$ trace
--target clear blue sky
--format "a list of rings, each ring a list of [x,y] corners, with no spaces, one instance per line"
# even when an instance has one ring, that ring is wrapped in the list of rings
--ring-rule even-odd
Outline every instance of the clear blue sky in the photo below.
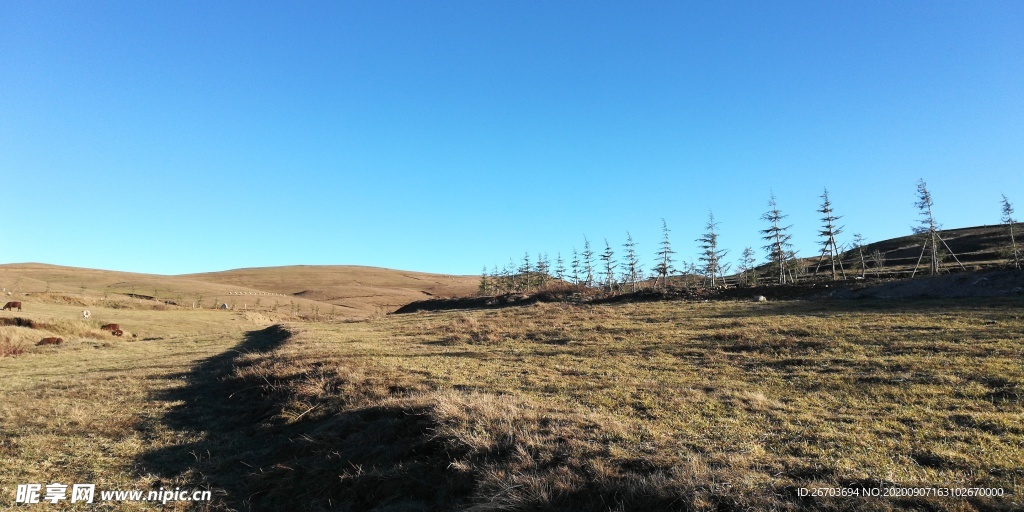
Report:
[[[0,263],[33,262],[169,274],[291,264],[357,264],[470,275],[528,252],[568,253],[587,236],[598,246],[607,238],[619,252],[629,229],[650,269],[665,217],[681,259],[692,258],[709,208],[714,210],[731,261],[749,244],[764,258],[758,232],[771,190],[792,226],[793,241],[802,256],[817,253],[818,197],[827,186],[850,239],[856,231],[872,241],[907,234],[916,221],[915,182],[924,177],[934,197],[936,215],[945,228],[997,223],[1002,192],[1024,213],[1024,2],[515,2],[507,1],[409,2],[1,1],[0,8]]]

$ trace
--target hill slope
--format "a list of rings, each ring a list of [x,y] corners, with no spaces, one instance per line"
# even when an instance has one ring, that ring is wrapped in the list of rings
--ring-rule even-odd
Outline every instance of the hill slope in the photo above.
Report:
[[[1006,225],[987,225],[944,230],[938,232],[948,247],[965,266],[988,266],[1005,264],[1010,243]],[[912,270],[921,256],[921,249],[927,235],[910,235],[871,243],[862,248],[869,269],[874,268],[873,256],[877,251],[882,257],[883,267],[896,271]],[[855,249],[850,249],[841,257],[846,268],[859,268],[859,252]],[[1024,224],[1018,223],[1014,226],[1018,244],[1022,241],[1020,235],[1024,234]],[[949,256],[944,259],[945,266],[957,266],[956,261]],[[922,270],[927,270],[926,255]]]
[[[407,304],[429,298],[474,295],[479,283],[479,277],[422,273],[363,266],[292,266],[242,269],[174,276],[145,274],[67,267],[35,263],[0,265],[0,287],[14,296],[50,292],[81,297],[150,300],[189,307],[194,305],[211,307],[221,304],[249,309],[284,309],[296,314],[327,314],[345,317],[361,317],[393,311]],[[965,267],[1006,265],[1006,250],[1009,244],[1006,226],[996,225],[943,230],[940,234]],[[920,255],[922,240],[919,235],[911,235],[867,244],[862,249],[869,276],[896,277],[910,274]],[[842,263],[848,274],[860,274],[860,251],[851,248],[842,255]],[[819,258],[811,255],[803,259],[812,272]],[[946,268],[956,268],[956,261],[947,257],[945,263]],[[1016,224],[1016,231],[1024,236],[1024,224]]]
[[[379,309],[390,311],[410,302],[433,296],[445,297],[472,294],[476,289],[480,278],[472,276],[456,276],[422,273],[363,266],[287,266],[285,267],[251,268],[180,276],[184,278],[219,284],[242,286],[293,296],[358,310],[373,311]]]
[[[134,299],[190,307],[194,305],[212,307],[216,304],[227,304],[238,308],[255,309],[281,308],[302,314],[314,311],[348,317],[363,317],[384,311],[389,312],[405,304],[426,297],[471,294],[476,288],[479,278],[420,273],[369,267],[347,266],[299,266],[243,269],[221,272],[175,276],[157,275],[68,267],[35,263],[0,265],[0,286],[13,297],[46,293],[67,295],[92,300],[103,298],[115,300]]]

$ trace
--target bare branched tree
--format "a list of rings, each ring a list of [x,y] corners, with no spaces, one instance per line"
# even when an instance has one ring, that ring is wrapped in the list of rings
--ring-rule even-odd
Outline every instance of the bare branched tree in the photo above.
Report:
[[[885,252],[884,254],[881,250],[876,248],[870,254],[869,258],[875,271],[876,278],[881,275],[881,271],[884,266],[886,259]]]
[[[685,268],[684,275],[684,286],[689,289],[691,287],[696,287],[699,280],[699,269],[692,259],[689,263],[684,263]]]

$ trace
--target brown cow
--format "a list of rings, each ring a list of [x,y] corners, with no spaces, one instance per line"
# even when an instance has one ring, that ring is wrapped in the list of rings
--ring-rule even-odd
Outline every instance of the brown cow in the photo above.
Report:
[[[22,303],[18,301],[11,301],[9,302],[8,302],[3,306],[2,310],[7,310],[9,309],[13,311],[14,307],[18,309],[18,311],[22,311]]]
[[[111,332],[111,334],[118,337],[123,336],[123,331],[120,329],[116,329]]]
[[[110,324],[106,324],[100,327],[101,330],[114,331],[120,330],[120,326],[117,324],[112,323]]]
[[[47,337],[38,342],[36,346],[43,345],[59,345],[63,343],[63,339],[58,337]]]

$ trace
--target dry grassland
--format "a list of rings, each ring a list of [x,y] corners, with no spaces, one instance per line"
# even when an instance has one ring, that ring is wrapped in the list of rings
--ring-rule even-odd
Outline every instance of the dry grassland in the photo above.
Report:
[[[180,277],[206,282],[248,287],[280,293],[339,306],[344,313],[390,312],[407,303],[432,297],[464,296],[471,295],[478,290],[479,276],[459,276],[414,272],[362,266],[287,266],[283,267],[240,269],[218,272],[189,275]]]
[[[10,506],[17,482],[94,482],[100,488],[201,487],[216,491],[211,510],[921,510],[1015,510],[1024,508],[1019,486],[1024,477],[1024,306],[1019,299],[909,302],[658,303],[587,306],[547,304],[497,310],[399,315],[359,322],[266,324],[279,319],[236,312],[108,310],[99,321],[116,321],[148,341],[90,341],[91,330],[60,347],[43,347],[0,360],[0,506]],[[1000,498],[808,498],[798,489],[835,486],[998,487],[1007,494]],[[33,319],[52,324],[76,311],[70,305],[33,305]],[[115,510],[145,509],[142,504],[104,504]]]
[[[409,302],[437,296],[469,295],[476,291],[480,277],[432,274],[359,266],[299,266],[241,269],[221,272],[176,276],[154,275],[28,263],[0,265],[0,287],[18,297],[28,294],[36,301],[92,306],[96,305],[126,309],[152,309],[157,305],[188,308],[215,308],[223,303],[232,308],[287,314],[315,319],[364,318],[386,314]]]

